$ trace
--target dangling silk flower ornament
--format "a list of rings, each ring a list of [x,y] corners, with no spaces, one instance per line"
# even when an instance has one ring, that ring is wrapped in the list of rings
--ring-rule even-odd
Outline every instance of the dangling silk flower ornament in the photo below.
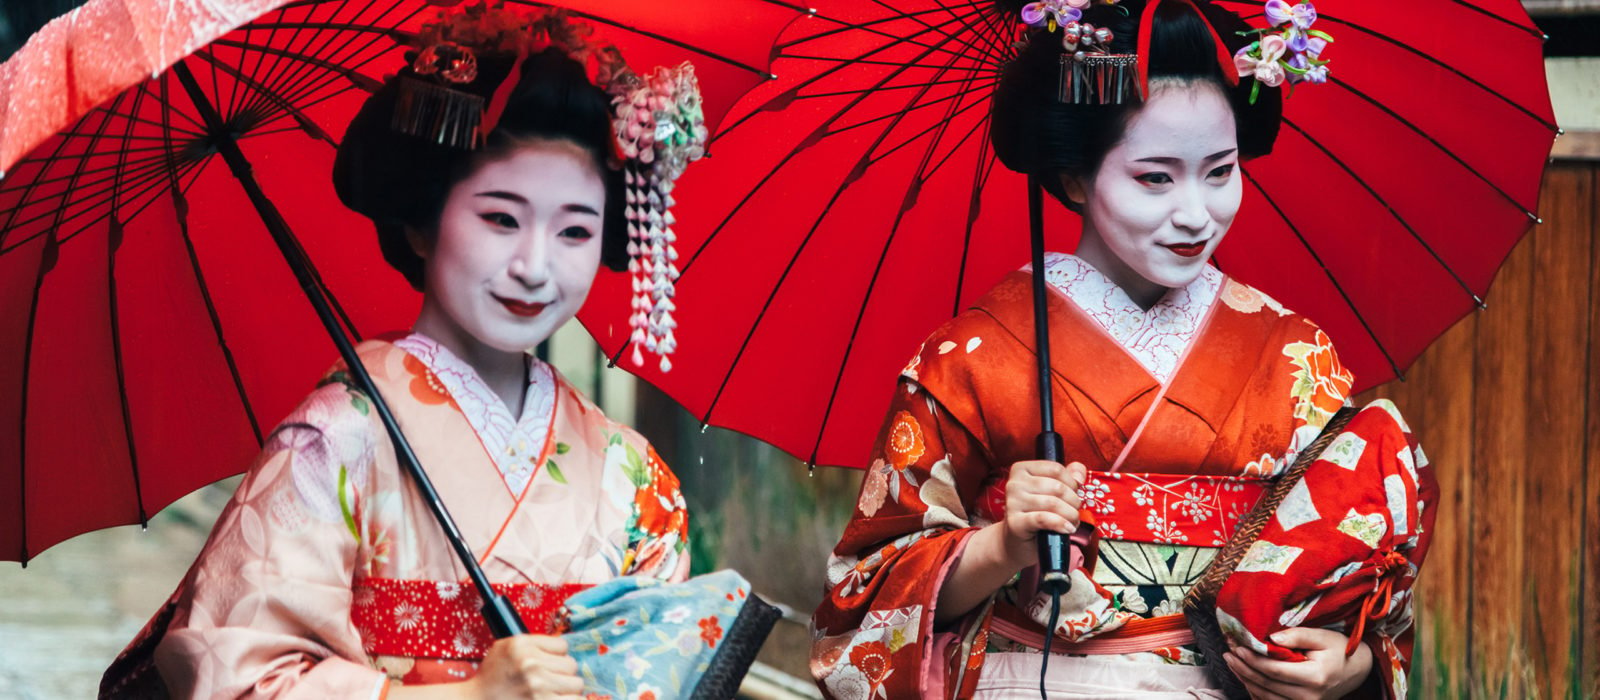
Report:
[[[614,127],[625,163],[625,215],[629,237],[628,249],[634,294],[630,322],[634,364],[643,365],[645,350],[661,357],[660,368],[664,373],[672,367],[668,357],[676,350],[675,283],[679,275],[672,211],[674,183],[690,162],[703,157],[709,134],[705,125],[698,82],[691,64],[685,63],[674,69],[658,68],[646,77],[627,72],[612,82],[609,89],[614,105]]]
[[[1256,81],[1249,98],[1252,105],[1257,99],[1261,85],[1277,87],[1286,81],[1292,85],[1303,82],[1323,84],[1328,78],[1327,61],[1321,60],[1320,55],[1333,38],[1324,32],[1310,28],[1317,18],[1315,6],[1308,0],[1292,5],[1284,0],[1268,0],[1264,7],[1264,13],[1272,27],[1245,33],[1259,35],[1259,39],[1235,53],[1235,66],[1241,78],[1253,77]]]

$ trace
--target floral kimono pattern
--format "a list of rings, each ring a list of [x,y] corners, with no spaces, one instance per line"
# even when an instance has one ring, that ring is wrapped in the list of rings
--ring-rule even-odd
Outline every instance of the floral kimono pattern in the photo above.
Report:
[[[1099,534],[1063,601],[1056,650],[1150,664],[1203,665],[1180,614],[1180,601],[1267,486],[1345,403],[1354,378],[1339,363],[1329,338],[1311,322],[1213,268],[1145,313],[1085,263],[1071,256],[1053,255],[1047,260],[1049,303],[1055,419],[1069,458],[1091,469],[1082,495]],[[1029,271],[1009,275],[977,303],[933,333],[903,371],[852,518],[828,562],[828,594],[814,616],[812,671],[825,696],[836,698],[971,697],[989,655],[1039,651],[1049,599],[1033,592],[1030,569],[947,630],[933,626],[939,591],[971,533],[1002,518],[1009,465],[1033,458],[1039,422]],[[1368,628],[1365,639],[1386,671],[1373,674],[1399,697],[1411,645],[1411,600],[1395,599],[1388,624]]]
[[[151,662],[174,697],[379,698],[391,681],[413,683],[459,680],[472,675],[492,639],[477,614],[477,595],[408,476],[399,468],[390,442],[369,401],[337,366],[311,395],[277,427],[225,510],[197,561],[164,608],[107,674],[101,692],[114,691],[126,671]],[[676,479],[639,434],[610,420],[552,369],[530,357],[530,386],[518,421],[467,365],[423,335],[393,341],[370,341],[360,346],[361,357],[490,580],[506,594],[534,633],[554,633],[554,613],[568,595],[626,574],[680,582],[688,574],[687,515]]]

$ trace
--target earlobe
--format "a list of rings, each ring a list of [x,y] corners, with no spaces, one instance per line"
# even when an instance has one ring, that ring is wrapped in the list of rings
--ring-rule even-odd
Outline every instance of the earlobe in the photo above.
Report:
[[[1060,176],[1062,190],[1068,200],[1076,204],[1081,206],[1086,203],[1086,189],[1079,178],[1064,172]]]
[[[405,238],[411,250],[420,258],[425,260],[429,258],[431,253],[431,247],[429,238],[410,226],[404,226],[404,232]]]

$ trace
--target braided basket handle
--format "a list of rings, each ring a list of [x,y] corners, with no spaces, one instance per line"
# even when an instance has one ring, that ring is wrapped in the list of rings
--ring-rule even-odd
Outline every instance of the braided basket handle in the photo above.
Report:
[[[1291,467],[1262,497],[1255,507],[1242,519],[1233,535],[1221,549],[1183,600],[1183,610],[1212,678],[1229,698],[1247,698],[1248,694],[1242,683],[1220,660],[1229,647],[1216,619],[1216,599],[1223,585],[1236,568],[1244,555],[1257,540],[1279,505],[1325,449],[1359,411],[1355,407],[1347,405],[1339,410],[1324,427],[1310,446],[1299,454]]]

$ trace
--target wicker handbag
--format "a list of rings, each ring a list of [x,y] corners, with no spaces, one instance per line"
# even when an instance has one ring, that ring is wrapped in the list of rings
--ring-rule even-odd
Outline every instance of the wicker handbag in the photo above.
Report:
[[[1302,478],[1306,471],[1359,411],[1347,405],[1336,413],[1309,447],[1300,453],[1289,470],[1273,484],[1253,509],[1241,520],[1237,529],[1184,598],[1183,610],[1201,653],[1207,661],[1207,668],[1214,681],[1230,698],[1248,698],[1248,693],[1243,684],[1220,660],[1229,647],[1216,617],[1216,602],[1223,585],[1232,574],[1245,554],[1257,540],[1283,500]]]

